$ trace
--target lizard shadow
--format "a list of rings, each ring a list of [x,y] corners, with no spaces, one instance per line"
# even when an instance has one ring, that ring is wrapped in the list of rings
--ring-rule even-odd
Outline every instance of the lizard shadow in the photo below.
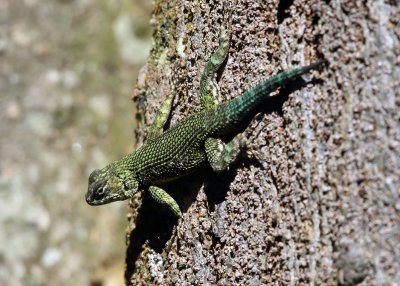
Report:
[[[152,199],[150,195],[146,192],[142,192],[141,205],[137,210],[137,215],[135,221],[135,227],[128,235],[127,239],[128,245],[126,255],[127,259],[126,264],[125,278],[127,282],[135,271],[135,263],[141,254],[146,244],[157,253],[162,253],[167,243],[173,235],[174,231],[174,227],[178,224],[178,220],[167,207],[161,205]],[[203,167],[199,171],[165,185],[163,187],[176,201],[184,214],[190,206],[196,199],[198,193],[203,183],[202,175],[198,176],[205,171]]]
[[[126,264],[125,278],[129,281],[130,277],[135,271],[135,263],[143,251],[145,244],[158,253],[162,253],[168,242],[171,238],[174,232],[174,228],[178,223],[178,219],[172,214],[168,208],[160,205],[152,199],[147,192],[142,192],[142,204],[137,210],[138,214],[135,221],[135,227],[128,235],[127,259]],[[204,190],[207,197],[208,207],[210,211],[215,211],[215,206],[225,201],[230,186],[236,175],[238,167],[248,167],[252,166],[262,167],[262,164],[254,158],[250,158],[246,156],[241,156],[241,158],[232,164],[228,170],[220,173],[215,173],[210,166],[205,166],[201,168],[195,173],[174,181],[164,186],[164,189],[176,200],[184,215],[185,213],[195,200],[202,185],[204,184]],[[277,95],[269,98],[259,106],[245,119],[232,136],[227,136],[221,139],[227,142],[235,135],[239,132],[243,132],[253,119],[257,113],[267,114],[277,112],[281,117],[283,113],[282,109],[283,105],[287,100],[290,93],[301,88],[310,83],[317,84],[322,82],[322,80],[303,81],[300,77],[281,88]]]

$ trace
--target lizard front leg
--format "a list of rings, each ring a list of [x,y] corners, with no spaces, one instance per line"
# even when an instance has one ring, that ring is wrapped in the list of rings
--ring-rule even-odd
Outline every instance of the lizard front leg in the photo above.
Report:
[[[150,186],[148,189],[149,193],[150,193],[151,197],[159,203],[166,206],[179,218],[183,215],[182,214],[178,205],[174,199],[164,190],[158,187],[154,186]]]

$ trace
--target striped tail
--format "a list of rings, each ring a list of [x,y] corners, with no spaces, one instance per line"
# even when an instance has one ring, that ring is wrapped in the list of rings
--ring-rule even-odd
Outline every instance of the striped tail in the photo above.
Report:
[[[225,107],[225,120],[228,125],[234,125],[241,121],[251,110],[264,100],[267,95],[279,87],[285,84],[296,77],[316,68],[326,61],[322,60],[307,66],[295,68],[291,70],[285,71],[277,74],[259,84],[253,88],[247,91],[238,97],[229,101]]]

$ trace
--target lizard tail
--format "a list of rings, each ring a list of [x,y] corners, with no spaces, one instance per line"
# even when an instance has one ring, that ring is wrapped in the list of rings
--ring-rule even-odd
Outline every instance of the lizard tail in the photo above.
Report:
[[[255,107],[264,100],[266,96],[280,86],[282,86],[296,77],[318,67],[325,62],[325,60],[321,60],[317,62],[307,66],[295,68],[290,70],[279,73],[264,81],[253,88],[247,91],[238,97],[231,100],[226,103],[225,110],[225,119],[228,124],[234,126],[239,122]]]

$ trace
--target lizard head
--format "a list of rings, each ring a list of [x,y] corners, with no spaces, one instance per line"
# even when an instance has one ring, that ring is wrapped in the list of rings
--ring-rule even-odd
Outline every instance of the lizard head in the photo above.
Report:
[[[111,164],[100,170],[98,168],[92,172],[89,177],[89,181],[88,190],[85,196],[86,202],[90,205],[101,205],[110,203],[115,201],[124,200],[129,198],[133,196],[138,190],[139,186],[138,182],[135,178],[134,174],[130,172],[128,174],[124,173],[119,173],[115,167]]]

